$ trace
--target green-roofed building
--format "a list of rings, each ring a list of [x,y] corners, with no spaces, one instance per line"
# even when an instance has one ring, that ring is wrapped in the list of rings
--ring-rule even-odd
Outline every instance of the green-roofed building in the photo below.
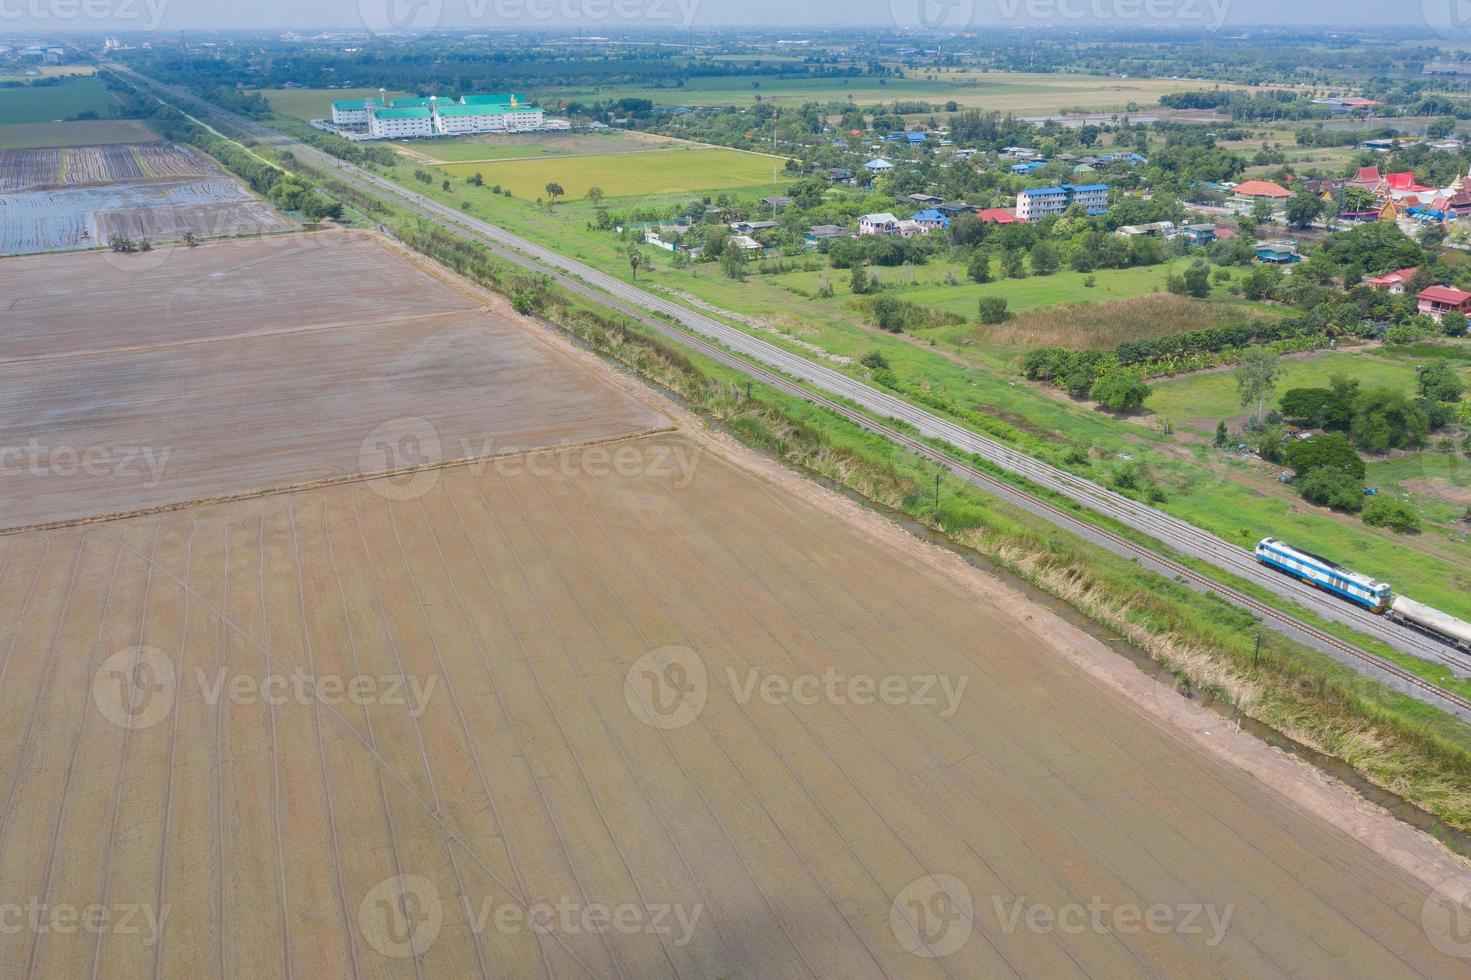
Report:
[[[442,135],[467,135],[481,133],[530,131],[542,128],[545,120],[543,110],[516,93],[467,94],[457,100],[434,97],[406,97],[384,102],[371,98],[359,100],[341,100],[332,102],[332,122],[338,125],[365,127],[370,138],[399,138]]]

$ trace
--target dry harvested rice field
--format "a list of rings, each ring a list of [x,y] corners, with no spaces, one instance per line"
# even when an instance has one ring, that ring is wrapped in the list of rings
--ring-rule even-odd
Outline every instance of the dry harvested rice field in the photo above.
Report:
[[[223,176],[223,171],[213,160],[190,147],[174,144],[155,143],[149,144],[115,145],[19,150],[0,150],[0,192],[56,187],[89,185],[148,180],[173,180],[182,178]]]
[[[25,465],[0,486],[0,514],[6,527],[48,523],[397,469],[403,466],[639,431],[668,424],[656,413],[609,396],[502,316],[407,263],[366,237],[325,233],[133,254],[39,257],[0,264],[0,296],[8,297],[7,335],[0,338],[0,431],[24,453]],[[85,468],[78,460],[90,450],[104,463]]]
[[[528,325],[480,308],[372,243],[344,236],[277,266],[259,243],[208,246],[130,276],[125,289],[94,292],[100,328],[50,336],[33,313],[21,333],[30,371],[75,360],[135,381],[94,391],[75,380],[36,414],[63,426],[91,417],[159,424],[149,383],[254,386],[259,403],[300,401],[311,385],[261,383],[259,354],[209,361],[248,320],[191,324],[217,289],[221,306],[280,290],[259,312],[271,324],[315,287],[342,299],[341,325],[268,338],[349,339],[298,354],[323,378],[357,375],[340,400],[365,425],[396,410],[431,411],[442,385],[456,406],[482,396],[533,442],[559,449],[0,537],[0,909],[29,927],[0,929],[0,957],[15,976],[549,977],[1464,976],[1464,964],[1427,939],[1424,883],[1246,773],[1203,751],[1058,654],[1065,627],[992,581],[691,429],[578,446],[665,423],[651,399]],[[181,439],[260,430],[259,445],[283,453],[312,436],[316,408],[285,410],[175,406]],[[375,373],[340,367],[367,329],[351,316],[375,299],[404,314],[382,328],[404,344],[369,357]],[[105,324],[135,301],[161,314],[118,334],[136,360],[114,369]],[[86,502],[67,477],[54,472],[31,487],[54,512]],[[415,336],[454,317],[462,326],[452,349]],[[601,402],[596,416],[556,413],[581,398]],[[27,260],[51,270],[95,256]]]

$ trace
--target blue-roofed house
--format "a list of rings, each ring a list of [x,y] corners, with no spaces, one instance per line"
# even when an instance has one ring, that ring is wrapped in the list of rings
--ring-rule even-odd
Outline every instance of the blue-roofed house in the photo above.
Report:
[[[917,223],[925,233],[936,230],[947,229],[951,223],[951,218],[933,207],[919,212],[913,215],[911,220]]]
[[[1023,220],[1034,222],[1046,217],[1062,214],[1075,204],[1082,205],[1090,216],[1105,213],[1108,207],[1108,184],[1063,184],[1058,186],[1023,190],[1017,196],[1016,215]]]

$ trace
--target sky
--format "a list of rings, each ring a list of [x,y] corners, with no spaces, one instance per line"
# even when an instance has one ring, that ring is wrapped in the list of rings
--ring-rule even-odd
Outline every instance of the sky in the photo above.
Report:
[[[242,0],[0,0],[0,33],[39,32],[265,28],[419,29],[473,27],[489,30],[555,26],[584,28],[589,34],[621,28],[667,27],[673,29],[743,25],[791,26],[830,25],[962,30],[989,26],[1072,27],[1176,27],[1234,32],[1256,24],[1310,25],[1327,28],[1388,22],[1439,34],[1471,26],[1471,0],[1296,0],[1290,4],[1275,0]]]

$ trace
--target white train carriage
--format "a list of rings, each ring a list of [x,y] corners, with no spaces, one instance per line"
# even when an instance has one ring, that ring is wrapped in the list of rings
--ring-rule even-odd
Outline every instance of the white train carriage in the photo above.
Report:
[[[1259,542],[1254,553],[1259,562],[1292,575],[1307,583],[1361,606],[1377,614],[1382,614],[1388,610],[1394,597],[1389,585],[1345,568],[1321,556],[1293,548],[1277,539],[1268,537]]]
[[[1389,613],[1390,618],[1420,632],[1429,634],[1465,652],[1471,652],[1471,625],[1446,613],[1403,596],[1396,596]]]

